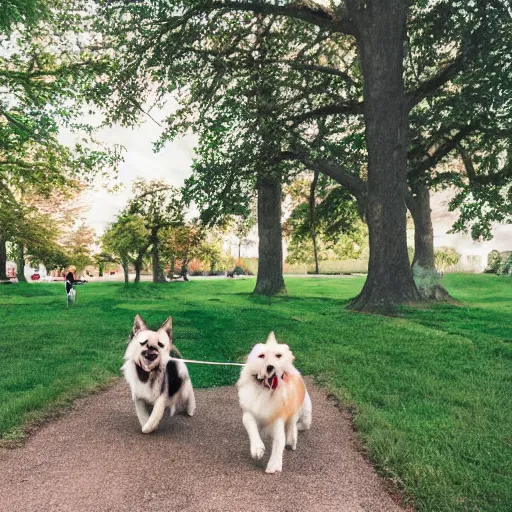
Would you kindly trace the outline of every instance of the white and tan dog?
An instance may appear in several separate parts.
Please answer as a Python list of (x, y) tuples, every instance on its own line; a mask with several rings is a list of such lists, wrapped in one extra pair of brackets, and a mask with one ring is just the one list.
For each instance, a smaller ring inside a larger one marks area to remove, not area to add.
[(272, 452), (266, 470), (267, 474), (282, 471), (283, 450), (287, 444), (292, 450), (296, 449), (298, 430), (306, 430), (310, 428), (312, 419), (312, 404), (301, 375), (293, 365), (294, 357), (287, 345), (278, 343), (272, 331), (265, 344), (258, 344), (254, 346), (248, 357), (237, 384), (240, 404), (243, 411), (243, 423), (249, 436), (251, 454), (254, 459), (261, 459), (265, 452), (265, 446), (260, 436), (259, 428), (272, 436)]
[[(125, 361), (122, 370), (130, 387), (137, 414), (143, 433), (149, 433), (155, 430), (163, 417), (166, 407), (170, 407), (170, 415), (173, 416), (176, 411), (185, 411), (189, 416), (193, 415), (196, 407), (194, 393), (186, 365), (181, 361), (170, 357), (171, 351), (176, 351), (172, 343), (172, 317), (168, 318), (158, 331), (149, 330), (140, 316), (136, 315), (130, 340), (124, 357)], [(147, 410), (152, 405), (151, 415)]]

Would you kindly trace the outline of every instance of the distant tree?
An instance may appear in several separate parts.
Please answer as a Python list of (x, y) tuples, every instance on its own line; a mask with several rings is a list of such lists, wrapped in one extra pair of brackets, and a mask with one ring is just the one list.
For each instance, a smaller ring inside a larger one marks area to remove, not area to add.
[(124, 214), (119, 216), (117, 220), (107, 229), (102, 237), (102, 242), (103, 250), (113, 258), (121, 263), (124, 273), (125, 284), (129, 282), (129, 264), (134, 263), (136, 273), (135, 282), (139, 282), (143, 258), (149, 245), (149, 232), (144, 221), (140, 216)]
[(197, 219), (180, 226), (166, 228), (162, 231), (161, 240), (161, 253), (163, 258), (170, 263), (170, 270), (169, 275), (171, 279), (175, 274), (178, 261), (180, 265), (180, 274), (186, 282), (188, 279), (187, 275), (188, 271), (188, 264), (191, 259), (198, 256), (199, 248), (204, 239), (206, 233), (204, 228)]
[(71, 258), (69, 253), (60, 244), (56, 243), (55, 244), (42, 247), (39, 245), (37, 251), (27, 256), (31, 264), (36, 264), (43, 263), (48, 271), (55, 270), (62, 271), (71, 265)]
[(215, 270), (218, 270), (218, 264), (221, 262), (223, 254), (222, 247), (222, 240), (217, 236), (211, 233), (207, 233), (205, 238), (199, 245), (195, 251), (198, 258), (209, 266), (209, 274), (214, 276)]
[(94, 230), (82, 222), (82, 224), (66, 236), (63, 244), (69, 255), (70, 264), (76, 267), (76, 272), (78, 276), (83, 272), (86, 266), (93, 264), (92, 249), (95, 243), (96, 236)]
[(0, 189), (0, 236), (2, 243), (0, 243), (0, 281), (5, 277), (5, 262), (6, 252), (2, 253), (6, 248), (7, 241), (9, 241), (14, 249), (11, 253), (11, 257), (16, 261), (18, 279), (23, 282), (25, 278), (23, 270), (26, 262), (33, 260), (41, 260), (41, 255), (53, 252), (59, 244), (59, 238), (61, 230), (54, 217), (48, 212), (40, 210), (34, 202), (35, 195), (29, 188), (26, 194), (14, 193), (6, 186)]
[(25, 207), (25, 211), (22, 219), (18, 218), (16, 225), (17, 231), (10, 237), (13, 244), (16, 249), (15, 254), (15, 258), (17, 269), (17, 276), (19, 281), (25, 281), (24, 270), (25, 263), (37, 261), (45, 264), (43, 256), (52, 254), (56, 252), (64, 252), (58, 241), (60, 230), (49, 215), (40, 213), (34, 208)]
[(241, 258), (241, 246), (247, 243), (247, 238), (250, 232), (256, 223), (256, 219), (252, 213), (249, 213), (245, 216), (232, 216), (230, 220), (233, 233), (238, 241), (238, 260), (242, 259)]
[(295, 180), (287, 189), (288, 194), (292, 202), (292, 211), (285, 225), (285, 232), (289, 241), (287, 262), (292, 263), (315, 263), (315, 273), (319, 273), (319, 260), (338, 258), (342, 259), (357, 257), (361, 252), (363, 246), (367, 245), (367, 230), (360, 218), (357, 203), (353, 196), (342, 187), (324, 176), (320, 177), (318, 173), (314, 173), (311, 180), (304, 176)]
[(116, 260), (109, 253), (105, 252), (101, 252), (100, 254), (95, 254), (93, 258), (94, 262), (98, 269), (99, 277), (103, 277), (105, 270), (106, 266), (110, 263), (116, 263)]
[(130, 200), (125, 210), (126, 214), (139, 216), (143, 221), (148, 234), (148, 241), (147, 248), (151, 250), (153, 277), (153, 282), (165, 282), (165, 278), (160, 260), (160, 245), (163, 229), (182, 226), (184, 222), (184, 202), (180, 191), (161, 180), (154, 180), (149, 182), (139, 179), (134, 182), (132, 187), (135, 197)]
[[(51, 2), (44, 0), (14, 0), (2, 3), (0, 10), (0, 40), (2, 44), (0, 59), (0, 210), (5, 214), (0, 216), (0, 281), (5, 277), (6, 242), (10, 241), (18, 246), (18, 267), (22, 262), (22, 255), (27, 253), (27, 240), (22, 240), (22, 233), (30, 217), (26, 209), (27, 193), (47, 198), (57, 189), (64, 189), (72, 185), (75, 178), (85, 179), (99, 172), (108, 173), (117, 162), (120, 156), (116, 148), (108, 150), (93, 140), (93, 128), (76, 121), (89, 97), (89, 91), (106, 65), (106, 59), (85, 46), (86, 39), (93, 45), (97, 42), (96, 37), (90, 33), (91, 11), (77, 0), (66, 2)], [(59, 130), (63, 125), (80, 135), (80, 141), (70, 147), (59, 142)], [(31, 246), (36, 250), (38, 243), (31, 239)]]

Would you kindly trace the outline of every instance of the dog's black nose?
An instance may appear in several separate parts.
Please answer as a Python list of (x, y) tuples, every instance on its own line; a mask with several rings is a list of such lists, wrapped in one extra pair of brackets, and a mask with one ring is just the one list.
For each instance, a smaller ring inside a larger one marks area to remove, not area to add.
[(268, 365), (266, 369), (268, 374), (269, 374), (274, 370), (274, 366), (270, 365)]
[(142, 354), (146, 359), (150, 361), (154, 361), (158, 356), (158, 354), (156, 351), (148, 350), (147, 350), (142, 353)]

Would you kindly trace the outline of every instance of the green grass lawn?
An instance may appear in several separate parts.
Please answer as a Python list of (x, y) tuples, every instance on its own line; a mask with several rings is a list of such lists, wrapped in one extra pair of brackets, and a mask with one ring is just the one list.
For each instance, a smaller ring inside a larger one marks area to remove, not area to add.
[[(377, 469), (404, 489), (406, 498), (422, 511), (512, 511), (512, 279), (487, 275), (447, 275), (444, 284), (463, 305), (404, 310), (395, 318), (350, 313), (343, 308), (360, 289), (364, 279), (287, 279), (288, 296), (271, 299), (250, 296), (253, 280), (191, 281), (160, 285), (147, 283), (126, 287), (118, 283), (91, 284), (78, 288), (78, 303), (66, 310), (63, 283), (0, 286), (0, 436), (9, 440), (20, 435), (22, 425), (81, 393), (97, 388), (119, 373), (126, 341), (135, 314), (140, 312), (150, 325), (157, 326), (171, 313), (174, 318), (175, 342), (185, 357), (221, 361), (241, 361), (254, 343), (263, 341), (272, 329), (280, 341), (288, 342), (297, 357), (296, 364), (303, 373), (311, 375), (353, 409), (356, 427)], [(237, 369), (189, 365), (195, 387), (233, 384), (239, 374)]]

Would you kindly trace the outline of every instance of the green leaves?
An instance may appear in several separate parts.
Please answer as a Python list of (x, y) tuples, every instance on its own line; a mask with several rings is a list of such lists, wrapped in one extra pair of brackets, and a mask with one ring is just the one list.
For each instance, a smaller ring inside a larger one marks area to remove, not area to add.
[[(157, 2), (113, 2), (101, 1), (94, 29), (104, 34), (111, 54), (107, 78), (96, 85), (92, 96), (108, 110), (108, 122), (139, 123), (143, 110), (157, 104), (168, 112), (155, 150), (185, 133), (193, 132), (198, 138), (192, 177), (185, 183), (184, 201), (197, 203), (204, 222), (213, 224), (229, 214), (246, 214), (258, 176), (273, 172), (290, 181), (304, 170), (304, 163), (286, 158), (295, 153), (332, 165), (365, 181), (367, 156), (364, 130), (362, 69), (354, 37), (339, 32), (343, 27), (341, 9), (338, 31), (312, 17), (297, 16), (288, 3), (258, 2), (244, 4), (193, 0)], [(508, 191), (498, 198), (497, 191), (475, 192), (471, 181), (456, 165), (459, 144), (465, 144), (474, 162), (477, 175), (503, 175), (502, 155), (511, 142), (512, 73), (511, 19), (505, 2), (430, 2), (424, 0), (409, 4), (404, 78), (408, 92), (410, 111), (409, 164), (411, 186), (417, 179), (431, 187), (454, 185), (468, 197), (479, 196), (471, 213), (482, 217), (484, 211), (503, 209)], [(469, 214), (462, 213), (459, 227), (468, 226)]]
[(119, 217), (106, 231), (102, 237), (103, 250), (120, 260), (134, 260), (143, 247), (148, 246), (149, 232), (142, 217), (136, 215), (124, 214)]
[(287, 263), (312, 263), (314, 259), (313, 243), (312, 239), (314, 234), (319, 260), (338, 259), (356, 259), (360, 257), (367, 245), (367, 230), (359, 216), (355, 200), (344, 188), (325, 178), (321, 178), (315, 188), (315, 202), (313, 216), (311, 210), (311, 190), (309, 180), (298, 179), (289, 186), (288, 190), (293, 206), (290, 216), (286, 222), (284, 228), (289, 243)]
[(0, 12), (0, 34), (10, 35), (13, 29), (20, 26), (32, 27), (42, 20), (46, 19), (49, 15), (50, 9), (49, 3), (45, 0), (3, 0)]
[[(93, 86), (106, 68), (104, 55), (91, 49), (96, 36), (87, 32), (91, 29), (92, 10), (85, 8), (82, 3), (75, 0), (50, 4), (44, 1), (19, 2), (15, 0), (8, 0), (5, 15), (12, 18), (12, 24), (16, 23), (16, 31), (11, 35), (5, 28), (1, 36), (3, 51), (0, 57), (0, 180), (14, 188), (28, 185), (45, 187), (62, 186), (73, 177), (79, 176), (83, 179), (100, 172), (112, 171), (122, 154), (116, 146), (110, 149), (101, 146), (92, 136), (93, 127), (74, 122), (83, 113), (82, 109), (85, 103), (92, 98)], [(69, 147), (59, 141), (59, 131), (63, 126), (81, 133), (81, 142)]]
[(175, 187), (168, 185), (164, 180), (155, 180), (147, 182), (143, 179), (139, 179), (133, 182), (132, 189), (136, 197), (130, 200), (126, 210), (127, 214), (140, 216), (143, 220), (147, 229), (151, 232), (156, 232), (161, 228), (183, 224), (184, 216), (184, 203), (180, 191)]

